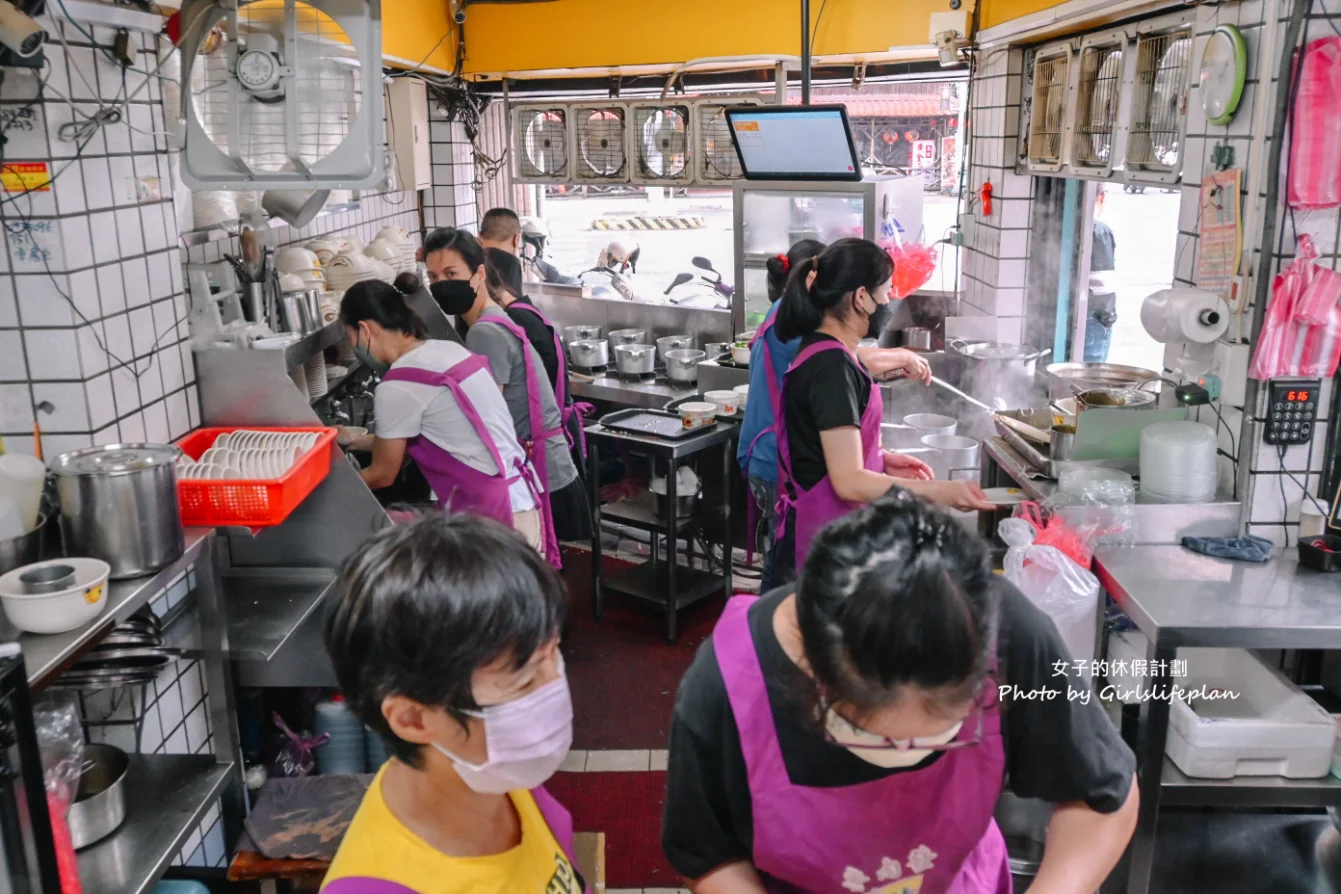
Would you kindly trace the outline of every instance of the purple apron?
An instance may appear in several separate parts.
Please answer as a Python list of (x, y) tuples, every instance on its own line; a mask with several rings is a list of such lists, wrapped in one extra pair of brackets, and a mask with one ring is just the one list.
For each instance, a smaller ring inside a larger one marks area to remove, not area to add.
[(489, 323), (500, 326), (516, 337), (520, 343), (526, 374), (526, 386), (531, 437), (529, 442), (522, 444), (528, 458), (532, 460), (544, 491), (538, 503), (542, 511), (545, 558), (556, 568), (562, 568), (562, 561), (554, 526), (550, 497), (551, 493), (547, 462), (548, 443), (550, 438), (564, 433), (562, 429), (547, 430), (544, 426), (544, 413), (540, 395), (540, 379), (524, 330), (505, 316), (480, 316), (476, 324)]
[[(851, 786), (828, 788), (801, 787), (790, 782), (776, 732), (766, 684), (750, 632), (747, 611), (758, 597), (738, 596), (730, 600), (713, 633), (714, 647), (740, 737), (751, 797), (753, 821), (753, 862), (772, 894), (1010, 894), (1012, 887), (1005, 842), (992, 816), (1003, 785), (1005, 761), (999, 711), (994, 699), (983, 715), (983, 740), (979, 745), (944, 754), (930, 766)], [(974, 736), (977, 726), (966, 722), (960, 736)]]
[[(753, 451), (760, 438), (770, 432), (777, 433), (780, 401), (780, 388), (773, 373), (773, 364), (770, 347), (765, 336), (774, 326), (776, 315), (772, 315), (760, 327), (749, 344), (752, 350), (755, 343), (762, 341), (762, 373), (767, 386), (769, 404), (775, 413), (773, 426), (759, 431), (747, 447), (742, 469), (742, 473), (748, 480), (750, 460)], [(759, 528), (758, 508), (754, 499), (751, 495), (747, 502), (747, 531), (751, 533), (747, 545), (747, 563), (752, 563), (755, 538), (754, 533)]]
[(516, 475), (508, 477), (504, 474), (505, 465), (498, 447), (473, 403), (465, 393), (462, 384), (468, 377), (482, 371), (489, 373), (487, 360), (472, 354), (442, 373), (415, 367), (393, 368), (383, 377), (383, 381), (403, 381), (448, 389), (486, 447), (499, 470), (498, 474), (490, 475), (469, 466), (421, 435), (408, 440), (407, 451), (424, 475), (437, 497), (439, 504), (453, 511), (467, 512), (494, 519), (510, 527), (514, 525), (510, 488), (519, 478), (525, 479), (539, 508), (543, 498), (533, 471), (519, 459), (515, 464)]
[[(531, 791), (539, 810), (555, 839), (573, 867), (577, 868), (574, 847), (574, 832), (571, 814), (541, 786)], [(345, 877), (322, 888), (323, 894), (428, 894), (428, 892), (415, 892), (410, 888), (387, 880), (361, 877)], [(589, 886), (583, 889), (590, 891)]]
[[(594, 406), (587, 403), (568, 403), (568, 362), (564, 346), (554, 326), (540, 310), (523, 301), (517, 301), (508, 306), (524, 310), (537, 316), (551, 332), (558, 361), (558, 375), (554, 385), (556, 401), (561, 410), (565, 435), (571, 449), (578, 447), (583, 460), (587, 455), (585, 431), (580, 419), (594, 410)], [(575, 416), (578, 417), (576, 428), (578, 433), (578, 441), (574, 443), (571, 428)]]
[[(810, 544), (818, 532), (830, 522), (858, 508), (860, 504), (843, 500), (838, 497), (827, 474), (810, 491), (802, 490), (792, 477), (790, 451), (782, 417), (786, 380), (785, 375), (782, 387), (774, 406), (779, 470), (779, 540), (784, 534), (789, 509), (794, 510), (795, 537), (795, 566), (798, 573), (803, 568)], [(883, 401), (876, 382), (853, 356), (851, 360), (869, 382), (870, 394), (860, 427), (865, 469), (884, 473), (884, 456), (880, 429), (883, 411)], [(847, 350), (843, 344), (834, 340), (826, 340), (807, 347), (800, 351), (788, 369), (788, 375), (818, 353), (828, 350)]]

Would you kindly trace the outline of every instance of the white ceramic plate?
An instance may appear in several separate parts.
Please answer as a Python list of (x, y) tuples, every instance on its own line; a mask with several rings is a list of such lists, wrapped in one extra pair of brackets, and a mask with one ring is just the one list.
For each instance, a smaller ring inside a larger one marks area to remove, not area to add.
[(999, 506), (1006, 506), (1015, 505), (1028, 501), (1030, 498), (1023, 489), (1011, 487), (998, 487), (983, 490), (987, 501)]

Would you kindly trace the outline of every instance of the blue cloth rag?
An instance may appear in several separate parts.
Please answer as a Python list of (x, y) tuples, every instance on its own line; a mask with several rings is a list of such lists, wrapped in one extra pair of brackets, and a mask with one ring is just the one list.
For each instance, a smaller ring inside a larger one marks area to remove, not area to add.
[(1275, 554), (1275, 545), (1267, 539), (1251, 535), (1238, 537), (1183, 537), (1181, 542), (1184, 547), (1192, 551), (1219, 558), (1242, 560), (1260, 563), (1268, 562)]

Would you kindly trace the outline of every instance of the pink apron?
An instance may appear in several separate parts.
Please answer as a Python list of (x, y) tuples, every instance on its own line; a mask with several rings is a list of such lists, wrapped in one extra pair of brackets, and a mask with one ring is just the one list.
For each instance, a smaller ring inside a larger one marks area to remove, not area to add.
[[(750, 459), (755, 446), (766, 433), (772, 432), (777, 433), (780, 427), (778, 424), (780, 399), (780, 387), (773, 373), (773, 364), (770, 347), (765, 335), (774, 327), (776, 314), (768, 317), (756, 332), (750, 344), (752, 350), (756, 342), (762, 341), (762, 374), (767, 385), (769, 405), (774, 409), (774, 422), (771, 428), (760, 429), (746, 449), (745, 459), (741, 471), (748, 480)], [(751, 495), (747, 502), (747, 530), (750, 534), (747, 539), (747, 563), (753, 563), (754, 533), (758, 530), (759, 512), (755, 501)]]
[(520, 344), (526, 375), (526, 386), (531, 437), (530, 441), (522, 445), (534, 465), (543, 489), (543, 494), (538, 503), (542, 511), (544, 533), (544, 556), (556, 568), (562, 568), (562, 561), (554, 526), (550, 501), (551, 492), (547, 463), (548, 441), (554, 436), (563, 434), (563, 429), (546, 430), (544, 426), (544, 413), (540, 395), (540, 374), (528, 348), (529, 342), (523, 329), (505, 316), (488, 315), (479, 317), (477, 324), (488, 323), (501, 326), (517, 338)]
[[(795, 567), (798, 575), (803, 567), (810, 544), (818, 532), (830, 522), (858, 508), (861, 504), (845, 501), (838, 497), (827, 474), (810, 491), (802, 490), (792, 477), (790, 452), (782, 415), (786, 382), (785, 375), (782, 390), (774, 406), (779, 470), (779, 540), (785, 532), (789, 509), (794, 510), (795, 537)], [(865, 469), (884, 473), (884, 458), (880, 431), (883, 407), (881, 394), (874, 380), (855, 358), (850, 358), (868, 381), (871, 393), (860, 426)], [(801, 349), (788, 370), (788, 375), (816, 354), (828, 350), (847, 350), (843, 344), (835, 340), (828, 339)]]
[(498, 474), (490, 475), (473, 468), (421, 435), (409, 439), (406, 450), (423, 473), (441, 505), (453, 511), (471, 513), (494, 519), (511, 528), (514, 523), (510, 492), (510, 486), (520, 478), (526, 481), (538, 507), (545, 498), (541, 493), (533, 470), (519, 459), (514, 463), (516, 474), (509, 477), (504, 474), (505, 465), (498, 447), (478, 411), (461, 386), (466, 378), (480, 371), (489, 372), (487, 360), (472, 354), (442, 373), (415, 367), (393, 368), (383, 377), (383, 381), (403, 381), (448, 389), (486, 447), (499, 470)]
[[(556, 401), (561, 410), (565, 435), (571, 449), (577, 447), (583, 460), (587, 455), (585, 432), (581, 419), (595, 409), (592, 404), (575, 402), (570, 404), (568, 400), (568, 361), (564, 346), (554, 326), (540, 310), (522, 301), (517, 301), (508, 306), (524, 310), (538, 317), (551, 332), (558, 361), (558, 375), (554, 385)], [(574, 417), (577, 417), (576, 429), (578, 433), (578, 442), (574, 442), (572, 432)]]
[[(573, 868), (578, 869), (575, 856), (573, 820), (570, 813), (541, 786), (531, 790), (537, 806), (551, 832)], [(416, 892), (405, 886), (382, 879), (359, 877), (346, 877), (333, 882), (322, 889), (325, 894), (428, 894), (428, 892)], [(591, 891), (589, 883), (583, 890)]]
[[(741, 742), (751, 796), (753, 821), (753, 862), (772, 894), (1011, 894), (1012, 884), (1004, 839), (992, 816), (1003, 785), (1005, 762), (999, 711), (994, 698), (984, 713), (982, 744), (944, 754), (930, 766), (851, 786), (819, 789), (791, 783), (776, 732), (767, 687), (750, 632), (747, 613), (757, 596), (732, 597), (714, 631), (713, 642)], [(966, 722), (960, 736), (970, 737), (976, 734), (976, 722)]]

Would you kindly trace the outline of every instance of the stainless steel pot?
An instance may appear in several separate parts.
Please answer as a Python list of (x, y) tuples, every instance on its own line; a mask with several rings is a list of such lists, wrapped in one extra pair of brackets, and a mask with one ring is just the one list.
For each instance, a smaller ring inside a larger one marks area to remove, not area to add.
[(40, 514), (33, 530), (19, 537), (0, 540), (0, 574), (40, 561), (42, 557), (44, 532), (48, 519), (45, 514)]
[(903, 338), (903, 347), (913, 350), (924, 351), (932, 350), (932, 331), (924, 327), (909, 327), (901, 330)]
[(1038, 360), (1051, 350), (1037, 350), (1024, 346), (983, 341), (971, 342), (955, 339), (947, 344), (948, 351), (962, 359), (965, 367), (959, 387), (979, 400), (999, 410), (1016, 409), (1035, 405), (1037, 388), (1035, 381)]
[(721, 358), (721, 355), (729, 353), (732, 347), (731, 343), (705, 343), (704, 349), (708, 359), (716, 361)]
[(1105, 363), (1054, 363), (1045, 367), (1044, 372), (1048, 382), (1049, 398), (1053, 400), (1070, 397), (1078, 390), (1098, 388), (1143, 388), (1160, 381), (1160, 373), (1150, 370), (1136, 367)]
[(653, 373), (655, 368), (656, 352), (655, 346), (642, 344), (623, 344), (614, 348), (617, 372), (627, 375), (641, 375)]
[(75, 800), (69, 809), (67, 817), (74, 848), (82, 849), (104, 838), (120, 826), (126, 815), (125, 792), (125, 779), (129, 765), (127, 753), (111, 745), (92, 744), (84, 746), (84, 759), (88, 767), (80, 778)]
[(1082, 412), (1086, 410), (1099, 408), (1110, 409), (1148, 410), (1156, 408), (1157, 395), (1151, 392), (1130, 388), (1093, 388), (1076, 393), (1077, 408)]
[(698, 378), (698, 364), (706, 358), (705, 352), (696, 350), (682, 349), (668, 351), (665, 356), (667, 376), (671, 381), (689, 383), (696, 382)]
[(1074, 447), (1076, 435), (1076, 427), (1072, 425), (1053, 425), (1050, 430), (1050, 457), (1052, 461), (1057, 462), (1070, 461), (1074, 455)]
[(608, 336), (609, 346), (613, 350), (622, 345), (643, 345), (647, 343), (647, 330), (637, 329), (612, 330)]
[(694, 337), (687, 335), (673, 335), (665, 337), (656, 340), (659, 358), (664, 362), (669, 351), (694, 349)]
[(581, 340), (569, 342), (569, 353), (570, 361), (573, 366), (589, 369), (599, 367), (607, 366), (609, 362), (609, 343), (603, 340)]
[(170, 445), (116, 444), (79, 450), (59, 456), (50, 466), (57, 477), (61, 511), (61, 524), (67, 555), (99, 558), (111, 566), (110, 578), (119, 580), (149, 574), (175, 561), (185, 550), (185, 539), (177, 496), (175, 464), (182, 451)]
[[(922, 445), (936, 452), (927, 461), (935, 473), (937, 480), (953, 480), (957, 473), (969, 472), (976, 473), (979, 465), (979, 443), (976, 439), (955, 435), (928, 435), (921, 439)], [(966, 477), (978, 477), (974, 474)]]
[(563, 328), (564, 341), (570, 345), (579, 341), (599, 340), (601, 337), (602, 327), (593, 325), (576, 325)]
[[(699, 493), (683, 496), (677, 496), (676, 501), (675, 514), (677, 518), (688, 518), (694, 514), (695, 505), (699, 498)], [(655, 517), (660, 519), (665, 517), (667, 494), (653, 492), (653, 509)]]

